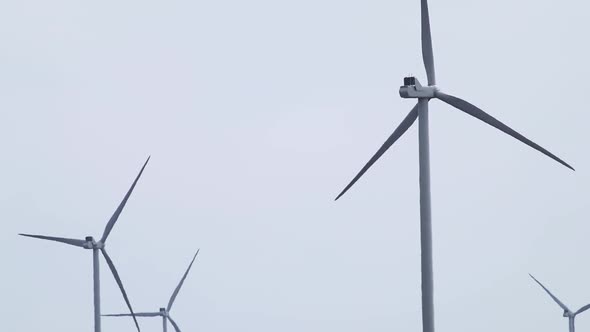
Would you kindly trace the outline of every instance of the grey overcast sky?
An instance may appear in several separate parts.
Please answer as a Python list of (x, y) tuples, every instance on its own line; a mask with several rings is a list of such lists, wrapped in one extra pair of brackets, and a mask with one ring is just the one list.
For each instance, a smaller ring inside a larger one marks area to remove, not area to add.
[[(153, 310), (165, 305), (196, 248), (202, 251), (172, 311), (183, 331), (230, 332), (420, 331), (418, 168), (417, 129), (413, 128), (341, 201), (332, 201), (405, 116), (414, 102), (400, 99), (397, 90), (404, 76), (411, 73), (425, 81), (419, 41), (419, 1), (348, 0), (248, 1), (134, 1), (11, 0), (0, 3), (0, 127), (1, 161), (0, 307), (5, 331), (90, 331), (92, 327), (91, 254), (62, 245), (18, 237), (19, 231), (69, 237), (99, 236), (147, 155), (153, 157), (107, 244), (137, 311)], [(431, 102), (431, 134), (436, 318), (438, 331), (564, 331), (567, 324), (558, 308), (527, 275), (530, 271), (573, 308), (590, 303), (590, 266), (586, 257), (590, 227), (587, 215), (590, 179), (588, 92), (590, 6), (586, 1), (510, 0), (437, 0), (430, 3), (437, 79), (442, 90), (464, 97), (572, 164), (578, 171), (573, 172), (511, 138), (442, 103)], [(125, 311), (124, 303), (111, 276), (102, 264), (103, 313)], [(104, 331), (133, 331), (132, 320), (103, 319)], [(161, 331), (159, 319), (141, 320), (144, 332)], [(590, 330), (590, 312), (577, 318), (578, 330)]]

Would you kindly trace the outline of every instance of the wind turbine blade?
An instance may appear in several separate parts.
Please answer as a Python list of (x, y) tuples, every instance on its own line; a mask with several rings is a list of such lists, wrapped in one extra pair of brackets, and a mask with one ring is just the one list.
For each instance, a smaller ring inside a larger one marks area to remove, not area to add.
[(180, 328), (178, 326), (174, 320), (169, 316), (167, 317), (170, 322), (173, 326), (176, 332), (181, 332)]
[(83, 248), (86, 241), (84, 240), (66, 238), (56, 237), (44, 236), (40, 235), (22, 234), (23, 233), (19, 234), (21, 236), (40, 239), (58, 242), (63, 243), (74, 246)]
[(575, 315), (579, 314), (589, 309), (590, 309), (590, 304), (588, 304), (584, 306), (577, 311), (576, 311)]
[[(162, 315), (158, 312), (145, 312), (141, 313), (135, 313), (133, 314), (137, 317), (155, 317), (160, 316)], [(101, 316), (108, 317), (131, 317), (134, 315), (130, 314), (106, 314)]]
[(427, 0), (421, 0), (421, 29), (422, 49), (423, 59), (425, 67), (427, 74), (428, 81), (428, 85), (431, 86), (436, 84), (433, 52), (431, 32), (428, 5)]
[(436, 97), (448, 104), (455, 107), (464, 112), (515, 138), (527, 145), (551, 158), (570, 169), (575, 171), (575, 169), (567, 163), (544, 148), (533, 142), (514, 130), (493, 117), (482, 110), (466, 101), (456, 97), (440, 92), (436, 92)]
[(140, 328), (127, 295), (122, 282), (114, 264), (104, 248), (101, 249), (101, 251), (115, 279), (127, 305), (133, 318), (135, 324), (137, 328), (138, 332), (140, 332)]
[(137, 183), (145, 168), (150, 159), (149, 156), (134, 181), (132, 185), (124, 197), (122, 201), (110, 219), (106, 226), (102, 237), (101, 242), (105, 243), (116, 222), (120, 215)]
[(571, 312), (567, 306), (566, 306), (555, 296), (542, 284), (533, 276), (530, 274), (529, 274), (531, 278), (543, 288), (547, 293), (563, 310), (567, 312)]
[(341, 197), (358, 181), (379, 158), (402, 136), (411, 126), (415, 121), (418, 115), (418, 105), (416, 105), (409, 113), (406, 117), (394, 131), (381, 147), (375, 154), (361, 170), (336, 198), (335, 200), (337, 200)]
[(169, 312), (186, 278), (198, 254), (200, 250), (201, 249), (198, 249), (187, 269), (184, 274), (178, 285), (174, 291), (170, 299), (167, 307), (167, 311)]

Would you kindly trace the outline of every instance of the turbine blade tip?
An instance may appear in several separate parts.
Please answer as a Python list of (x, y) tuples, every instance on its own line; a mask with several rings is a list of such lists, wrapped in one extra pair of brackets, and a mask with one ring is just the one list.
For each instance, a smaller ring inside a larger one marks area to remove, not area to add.
[(35, 237), (35, 235), (31, 234), (22, 233), (18, 233), (19, 236), (28, 237)]
[(574, 167), (569, 164), (561, 159), (558, 159), (558, 162), (564, 166), (575, 172), (576, 171)]

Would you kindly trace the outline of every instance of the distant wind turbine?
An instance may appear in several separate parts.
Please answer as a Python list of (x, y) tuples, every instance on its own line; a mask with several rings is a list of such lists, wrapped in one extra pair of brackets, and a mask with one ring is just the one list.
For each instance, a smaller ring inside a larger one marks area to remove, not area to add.
[(133, 317), (136, 328), (140, 331), (139, 325), (136, 319), (130, 302), (116, 268), (105, 248), (107, 238), (112, 230), (145, 168), (150, 158), (148, 157), (145, 163), (118, 207), (108, 222), (101, 239), (97, 242), (92, 236), (88, 236), (84, 240), (37, 235), (25, 234), (18, 234), (22, 236), (52, 241), (59, 242), (81, 248), (88, 249), (93, 251), (93, 270), (94, 292), (94, 332), (101, 332), (100, 284), (99, 261), (99, 251), (102, 253), (114, 277), (123, 296), (127, 306)]
[(578, 310), (573, 312), (566, 306), (555, 296), (540, 282), (533, 276), (529, 274), (534, 281), (539, 284), (556, 303), (564, 310), (563, 317), (567, 317), (569, 322), (569, 332), (575, 332), (575, 317), (579, 314), (589, 309), (590, 309), (590, 304), (585, 305)]
[(419, 164), (421, 237), (422, 305), (423, 332), (434, 332), (433, 277), (430, 181), (430, 169), (428, 104), (432, 98), (438, 99), (460, 110), (515, 138), (534, 149), (544, 154), (570, 169), (574, 170), (571, 166), (561, 159), (472, 104), (457, 97), (444, 93), (436, 86), (433, 50), (427, 0), (421, 0), (421, 31), (422, 53), (428, 81), (428, 86), (422, 86), (416, 77), (404, 77), (404, 85), (400, 87), (399, 93), (402, 98), (417, 99), (417, 103), (406, 117), (390, 136), (376, 153), (336, 198), (336, 201), (349, 190), (363, 175), (410, 127), (419, 118)]
[[(135, 313), (135, 316), (140, 317), (162, 317), (163, 323), (163, 331), (167, 332), (167, 319), (172, 324), (176, 332), (181, 332), (180, 328), (170, 315), (170, 311), (175, 300), (190, 270), (198, 254), (200, 249), (197, 251), (188, 267), (179, 283), (170, 298), (167, 306), (165, 309), (164, 307), (160, 308), (158, 312), (147, 312)], [(103, 316), (116, 317), (128, 317), (132, 314), (108, 314)]]

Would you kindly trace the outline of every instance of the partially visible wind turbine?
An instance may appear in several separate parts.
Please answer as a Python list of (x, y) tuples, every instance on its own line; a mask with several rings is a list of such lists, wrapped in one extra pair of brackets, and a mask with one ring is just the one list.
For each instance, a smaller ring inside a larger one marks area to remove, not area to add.
[[(170, 298), (167, 306), (165, 309), (164, 307), (160, 308), (158, 312), (147, 312), (135, 313), (135, 316), (140, 317), (162, 317), (163, 323), (163, 331), (167, 332), (167, 319), (172, 324), (176, 332), (181, 332), (180, 328), (170, 315), (170, 311), (175, 300), (190, 270), (200, 250), (197, 251), (188, 267), (179, 283)], [(116, 317), (128, 317), (132, 314), (108, 314), (103, 316)]]
[(578, 310), (573, 312), (566, 306), (555, 296), (540, 282), (533, 276), (529, 274), (534, 281), (539, 284), (552, 299), (564, 310), (563, 317), (567, 317), (569, 322), (569, 332), (575, 332), (575, 317), (579, 314), (589, 309), (590, 309), (590, 304), (585, 305)]
[(122, 282), (113, 262), (105, 249), (106, 241), (121, 213), (139, 179), (143, 172), (150, 158), (148, 157), (145, 163), (118, 207), (108, 222), (101, 239), (97, 241), (91, 236), (86, 237), (84, 240), (37, 235), (25, 234), (18, 234), (22, 236), (52, 241), (59, 242), (81, 248), (88, 249), (93, 251), (93, 270), (94, 292), (94, 332), (101, 332), (100, 289), (99, 256), (99, 251), (102, 253), (114, 277), (123, 296), (127, 306), (134, 320), (137, 330), (140, 331), (139, 325), (136, 319), (130, 302), (125, 290)]
[(431, 99), (438, 99), (460, 110), (517, 139), (525, 144), (573, 170), (571, 166), (561, 159), (472, 104), (459, 98), (442, 92), (436, 85), (433, 50), (427, 0), (421, 0), (421, 30), (422, 54), (427, 76), (428, 86), (422, 86), (416, 77), (404, 77), (404, 85), (400, 87), (399, 93), (402, 98), (417, 99), (417, 103), (406, 117), (369, 161), (336, 198), (336, 201), (349, 190), (363, 175), (411, 126), (419, 117), (419, 162), (421, 238), (422, 304), (422, 310), (423, 332), (434, 332), (432, 240), (431, 216), (429, 134), (428, 105)]

